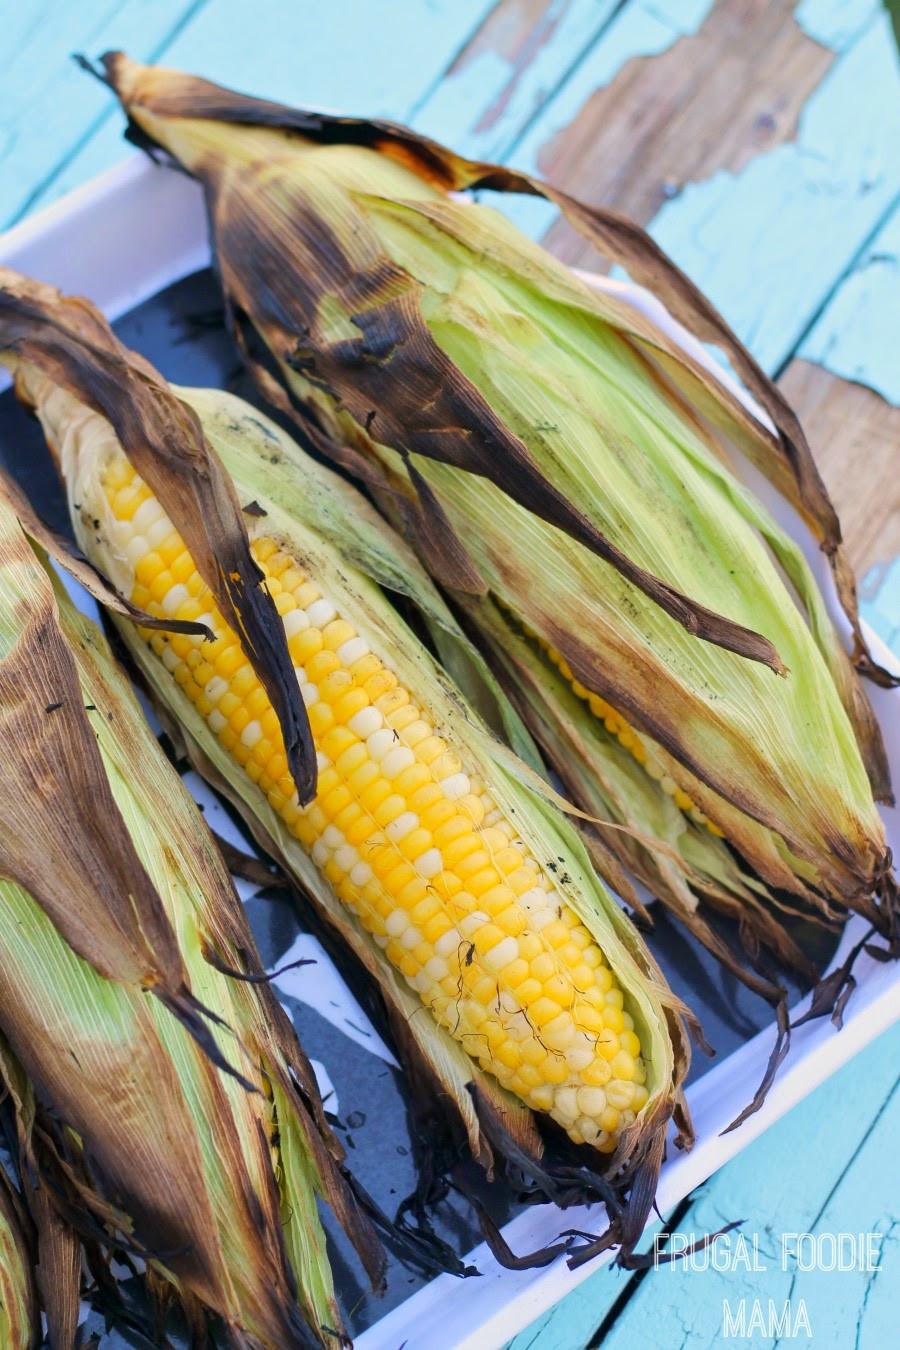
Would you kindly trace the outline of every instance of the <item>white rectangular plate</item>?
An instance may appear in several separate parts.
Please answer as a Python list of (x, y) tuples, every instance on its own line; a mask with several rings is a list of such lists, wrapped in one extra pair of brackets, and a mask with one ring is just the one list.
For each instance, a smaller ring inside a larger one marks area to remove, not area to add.
[[(210, 263), (206, 224), (200, 190), (190, 180), (136, 155), (0, 237), (0, 263), (92, 300), (113, 320), (175, 281)], [(704, 1075), (687, 1092), (699, 1140), (689, 1155), (673, 1149), (661, 1175), (657, 1204), (664, 1213), (730, 1159), (900, 1016), (900, 969), (862, 957), (854, 970), (860, 984), (848, 1005), (839, 1035), (825, 1018), (795, 1031), (791, 1050), (762, 1109), (731, 1134), (720, 1134), (746, 1103), (763, 1074), (772, 1044), (772, 1031), (763, 1031)], [(467, 1257), (484, 1275), (464, 1285), (446, 1275), (431, 1281), (356, 1339), (357, 1350), (394, 1350), (403, 1345), (440, 1350), (496, 1350), (610, 1258), (601, 1258), (573, 1274), (561, 1260), (542, 1270), (513, 1272), (499, 1268), (483, 1245)], [(503, 1230), (514, 1251), (530, 1251), (550, 1243), (562, 1228), (598, 1229), (598, 1210), (568, 1210), (564, 1217), (550, 1205), (524, 1211)], [(848, 632), (824, 558), (798, 517), (748, 464), (746, 477), (773, 514), (801, 543), (842, 633)], [(651, 295), (627, 284), (597, 279), (597, 284), (612, 287), (665, 326), (725, 380), (729, 380), (693, 338), (674, 322)], [(895, 783), (900, 781), (900, 693), (868, 688), (885, 735)], [(861, 920), (850, 922), (834, 961), (838, 964), (865, 930)], [(895, 810), (882, 813), (894, 854), (900, 857), (900, 827)], [(869, 634), (875, 656), (890, 666), (893, 659), (874, 635)], [(328, 962), (321, 973), (329, 979), (340, 979)]]

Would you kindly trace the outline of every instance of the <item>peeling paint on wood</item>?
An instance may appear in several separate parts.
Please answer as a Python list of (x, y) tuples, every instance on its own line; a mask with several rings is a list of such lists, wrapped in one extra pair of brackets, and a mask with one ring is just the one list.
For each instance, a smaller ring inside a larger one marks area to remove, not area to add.
[(879, 13), (833, 66), (802, 112), (795, 142), (756, 158), (739, 177), (720, 172), (705, 182), (687, 186), (679, 198), (665, 206), (652, 224), (653, 236), (703, 288), (767, 370), (777, 370), (791, 354), (833, 284), (888, 213), (898, 189), (897, 146), (900, 142), (900, 105), (897, 67), (887, 15)]
[[(865, 1274), (796, 1275), (792, 1263), (782, 1272), (781, 1243), (786, 1227), (797, 1232), (888, 1231), (895, 1219), (892, 1209), (896, 1196), (885, 1184), (885, 1160), (893, 1157), (893, 1141), (900, 1122), (900, 1097), (888, 1091), (895, 1074), (886, 1077), (884, 1070), (900, 1056), (900, 1029), (893, 1029), (878, 1040), (774, 1125), (766, 1135), (766, 1169), (754, 1146), (739, 1155), (705, 1185), (678, 1229), (683, 1233), (714, 1231), (731, 1219), (746, 1219), (742, 1230), (748, 1242), (756, 1235), (765, 1274), (737, 1269), (696, 1271), (674, 1268), (650, 1272), (603, 1343), (603, 1350), (670, 1350), (688, 1344), (692, 1350), (712, 1350), (722, 1344), (724, 1299), (734, 1308), (740, 1299), (773, 1299), (778, 1309), (792, 1293), (807, 1298), (813, 1341), (802, 1335), (797, 1342), (838, 1350), (853, 1345), (857, 1316), (861, 1312), (859, 1346), (879, 1350), (893, 1339), (877, 1339), (876, 1328), (886, 1328), (882, 1301), (869, 1312), (865, 1303)], [(877, 1278), (884, 1284), (898, 1277), (898, 1253), (885, 1247), (886, 1270)], [(583, 1342), (558, 1340), (553, 1350), (579, 1350)], [(773, 1350), (774, 1341), (760, 1334), (747, 1343)]]
[(583, 54), (597, 39), (618, 8), (621, 0), (501, 0), (476, 36), (415, 115), (415, 128), (450, 144), (460, 153), (475, 158), (502, 160)]
[(112, 35), (143, 61), (156, 60), (182, 21), (198, 11), (203, 2), (153, 5), (141, 0), (79, 0), (79, 4), (9, 4), (3, 6), (3, 40), (0, 55), (0, 228), (5, 228), (61, 193), (60, 174), (82, 146), (93, 142), (101, 122), (117, 122), (109, 95), (77, 69), (71, 59), (72, 51), (85, 50), (91, 53), (110, 45)]
[[(737, 175), (755, 157), (794, 137), (802, 108), (834, 60), (834, 54), (809, 38), (791, 18), (795, 0), (720, 0), (696, 34), (683, 37), (659, 56), (629, 61), (608, 86), (598, 89), (562, 134), (544, 144), (537, 160), (542, 174), (595, 202), (613, 206), (646, 225), (685, 182), (705, 179), (721, 168)], [(548, 247), (575, 264), (590, 261), (582, 241), (561, 222), (547, 236)]]
[(793, 360), (778, 383), (799, 416), (831, 496), (838, 507), (849, 556), (858, 576), (877, 562), (888, 561), (900, 551), (900, 408), (893, 407), (870, 389), (848, 381), (806, 360)]

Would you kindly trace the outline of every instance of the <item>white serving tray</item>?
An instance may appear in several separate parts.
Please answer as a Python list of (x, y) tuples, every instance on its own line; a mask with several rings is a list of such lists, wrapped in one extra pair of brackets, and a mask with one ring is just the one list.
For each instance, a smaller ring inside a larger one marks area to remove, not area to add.
[[(210, 263), (206, 224), (200, 189), (184, 175), (152, 164), (146, 157), (136, 154), (0, 237), (0, 263), (90, 299), (114, 320), (173, 282)], [(900, 968), (861, 957), (854, 968), (859, 985), (849, 1002), (840, 1034), (826, 1018), (795, 1030), (790, 1052), (762, 1108), (731, 1134), (719, 1133), (740, 1112), (763, 1074), (772, 1044), (772, 1030), (764, 1030), (705, 1074), (687, 1092), (699, 1139), (689, 1155), (671, 1149), (660, 1179), (657, 1200), (661, 1213), (671, 1208), (900, 1017)], [(572, 1273), (561, 1259), (543, 1270), (505, 1271), (482, 1245), (467, 1256), (484, 1277), (464, 1284), (447, 1275), (433, 1279), (356, 1339), (356, 1350), (497, 1350), (610, 1258), (610, 1253)], [(503, 1230), (515, 1251), (531, 1251), (552, 1241), (563, 1228), (598, 1230), (600, 1215), (596, 1208), (560, 1212), (549, 1204), (524, 1211)], [(775, 516), (800, 541), (842, 633), (848, 633), (825, 560), (801, 521), (749, 464), (745, 476)], [(647, 292), (622, 282), (593, 277), (594, 284), (614, 290), (665, 327), (733, 389), (763, 421), (764, 416), (707, 353)], [(886, 740), (895, 783), (900, 785), (900, 692), (868, 688)], [(850, 921), (833, 963), (838, 964), (866, 929), (861, 920)], [(894, 856), (900, 856), (900, 812), (882, 812)], [(890, 666), (894, 659), (874, 635), (867, 632), (875, 657)], [(323, 953), (320, 975), (331, 983), (340, 978)], [(356, 1004), (348, 990), (344, 1007)]]

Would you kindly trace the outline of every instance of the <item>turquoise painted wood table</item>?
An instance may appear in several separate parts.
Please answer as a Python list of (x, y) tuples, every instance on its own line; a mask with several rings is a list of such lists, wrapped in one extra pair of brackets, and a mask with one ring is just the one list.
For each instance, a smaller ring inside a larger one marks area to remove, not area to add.
[[(900, 304), (900, 84), (889, 21), (876, 0), (348, 0), (0, 0), (0, 229), (43, 206), (126, 154), (110, 97), (73, 67), (69, 54), (121, 46), (140, 59), (166, 62), (277, 99), (405, 120), (469, 153), (535, 169), (595, 202), (618, 207), (638, 218), (708, 294), (797, 406), (842, 515), (867, 619), (900, 657), (900, 363), (897, 359)], [(900, 1129), (899, 1028), (874, 1043), (663, 1220), (679, 1233), (704, 1232), (743, 1217), (751, 1269), (664, 1269), (636, 1276), (599, 1271), (512, 1343), (510, 1350), (706, 1346), (731, 1338), (766, 1347), (794, 1339), (833, 1349), (882, 1350), (897, 1343), (900, 1216), (895, 1140)], [(843, 1234), (877, 1235), (877, 1260), (855, 1261), (853, 1270), (800, 1270), (788, 1233), (824, 1236)], [(526, 201), (513, 208), (520, 225), (574, 263), (596, 263), (544, 204)], [(766, 1325), (769, 1299), (794, 1311), (780, 1327)], [(761, 1324), (753, 1322), (754, 1299), (763, 1303)]]

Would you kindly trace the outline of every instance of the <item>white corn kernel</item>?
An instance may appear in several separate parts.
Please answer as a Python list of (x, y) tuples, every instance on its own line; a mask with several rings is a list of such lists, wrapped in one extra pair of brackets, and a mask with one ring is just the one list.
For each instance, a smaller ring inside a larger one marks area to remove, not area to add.
[(359, 859), (352, 867), (349, 873), (349, 879), (354, 886), (361, 887), (371, 880), (374, 874), (369, 864)]
[(309, 618), (305, 610), (299, 608), (295, 608), (283, 616), (283, 621), (285, 633), (288, 640), (297, 634), (310, 626)]
[(228, 682), (219, 676), (213, 676), (207, 683), (204, 689), (204, 693), (211, 702), (217, 703), (222, 696), (228, 689)]
[(244, 728), (240, 737), (241, 743), (246, 747), (252, 749), (262, 737), (263, 734), (261, 724), (258, 720), (251, 720)]
[(321, 837), (331, 851), (340, 848), (346, 841), (343, 833), (335, 824), (330, 823), (324, 829)]
[(469, 776), (462, 771), (451, 775), (441, 781), (438, 785), (442, 790), (447, 798), (451, 800), (456, 800), (469, 794), (471, 787)]
[(314, 863), (320, 868), (324, 867), (330, 858), (332, 851), (321, 836), (314, 844), (311, 852)]
[(518, 943), (515, 937), (507, 936), (493, 947), (483, 954), (482, 959), (485, 964), (495, 972), (499, 972), (518, 957)]
[(398, 940), (401, 946), (408, 950), (412, 950), (423, 942), (423, 936), (420, 930), (410, 923), (401, 935)]
[(208, 725), (215, 734), (219, 734), (224, 729), (227, 724), (225, 717), (215, 708), (209, 714), (207, 720)]
[(335, 850), (333, 859), (336, 865), (340, 867), (345, 873), (349, 873), (359, 858), (358, 852), (354, 846), (348, 843), (344, 843)]
[(349, 639), (338, 648), (336, 653), (343, 666), (349, 666), (369, 653), (370, 647), (364, 638), (358, 636)]
[(126, 558), (133, 568), (135, 567), (150, 550), (146, 539), (141, 534), (130, 539), (125, 548)]
[(434, 945), (436, 957), (446, 958), (457, 952), (463, 937), (458, 928), (451, 928), (437, 939)]
[(381, 759), (381, 771), (389, 781), (398, 776), (401, 772), (415, 764), (416, 760), (413, 751), (404, 745), (396, 745)]
[(459, 928), (465, 937), (471, 939), (474, 935), (482, 926), (490, 921), (487, 915), (483, 912), (476, 910), (465, 916), (459, 922)]
[(172, 532), (172, 522), (165, 516), (163, 516), (148, 527), (146, 531), (145, 537), (150, 550), (154, 550)]
[(180, 663), (181, 659), (174, 651), (168, 643), (163, 649), (161, 658), (163, 663), (168, 670), (172, 672), (177, 668)]
[(598, 1087), (583, 1086), (578, 1088), (577, 1097), (580, 1113), (589, 1118), (598, 1118), (606, 1108), (607, 1102), (607, 1096), (603, 1089)]
[(436, 955), (429, 959), (424, 968), (424, 970), (433, 982), (438, 982), (450, 974), (450, 970), (447, 962), (440, 957)]
[(557, 1091), (553, 1115), (564, 1124), (573, 1124), (579, 1115), (578, 1102), (575, 1089), (571, 1087), (563, 1087)]
[(167, 593), (163, 599), (161, 606), (166, 616), (174, 617), (180, 607), (190, 599), (189, 592), (184, 584), (175, 584)]
[(419, 816), (414, 812), (408, 811), (402, 813), (393, 821), (386, 826), (385, 833), (391, 841), (397, 843), (419, 826)]
[(337, 617), (337, 610), (331, 601), (325, 598), (321, 598), (311, 603), (305, 610), (311, 626), (321, 629)]
[(157, 499), (151, 495), (137, 509), (132, 518), (132, 528), (141, 534), (145, 535), (151, 526), (161, 519), (165, 519), (165, 514)]
[(305, 673), (301, 672), (302, 678), (300, 684), (300, 693), (306, 707), (309, 708), (319, 701), (319, 691), (316, 685), (306, 680)]
[(366, 738), (367, 749), (372, 758), (380, 762), (396, 743), (395, 736), (393, 730), (383, 726)]
[(380, 711), (370, 704), (352, 716), (347, 723), (348, 728), (362, 740), (366, 740), (383, 726), (383, 717)]
[(416, 870), (424, 879), (429, 880), (442, 870), (443, 864), (440, 850), (436, 847), (431, 847), (418, 857), (413, 864)]

